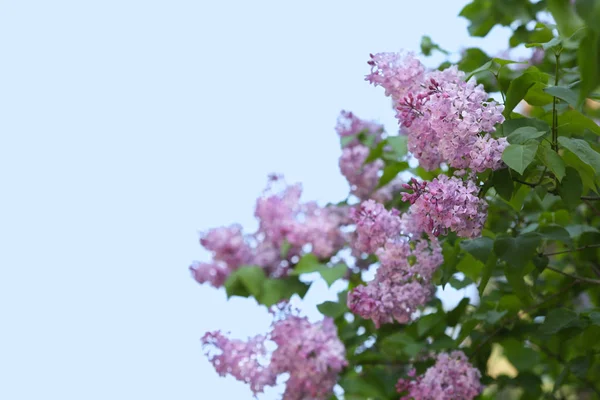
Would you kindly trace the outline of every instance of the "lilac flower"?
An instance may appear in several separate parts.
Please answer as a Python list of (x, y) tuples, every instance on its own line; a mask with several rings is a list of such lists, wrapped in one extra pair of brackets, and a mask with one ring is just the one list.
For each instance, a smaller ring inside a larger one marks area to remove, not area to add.
[(358, 250), (367, 253), (373, 253), (386, 242), (388, 238), (395, 236), (400, 232), (400, 219), (396, 210), (390, 212), (385, 209), (383, 205), (372, 200), (368, 200), (360, 204), (358, 208), (353, 209), (352, 216), (356, 224), (356, 239), (352, 245)]
[(501, 158), (504, 150), (508, 145), (506, 138), (495, 139), (486, 134), (484, 137), (479, 136), (473, 144), (469, 155), (471, 159), (470, 168), (477, 172), (482, 172), (489, 168), (489, 169), (496, 170), (506, 166), (505, 165)]
[[(207, 333), (202, 339), (210, 360), (220, 375), (230, 374), (237, 379), (249, 384), (254, 394), (263, 392), (265, 386), (275, 386), (277, 375), (289, 373), (283, 400), (302, 400), (307, 399), (326, 400), (331, 394), (339, 373), (347, 364), (344, 345), (337, 336), (336, 327), (330, 317), (312, 324), (305, 318), (285, 312), (283, 316), (273, 323), (271, 332), (266, 336), (257, 336), (246, 342), (227, 338), (219, 332)], [(277, 347), (273, 352), (267, 352), (265, 344), (272, 341)]]
[(300, 198), (302, 191), (301, 185), (296, 185), (287, 187), (280, 193), (276, 193), (271, 195), (260, 197), (257, 201), (255, 211), (255, 215), (259, 220), (259, 231), (264, 234), (266, 239), (279, 247), (284, 243), (289, 233), (295, 229), (296, 225), (296, 216), (300, 209)]
[(403, 193), (403, 200), (412, 202), (410, 210), (414, 217), (414, 221), (421, 229), (436, 236), (447, 231), (455, 231), (460, 237), (474, 238), (479, 236), (487, 217), (487, 202), (478, 196), (479, 189), (472, 180), (464, 181), (456, 177), (449, 177), (442, 174), (424, 186), (413, 179), (411, 183), (415, 190), (413, 194)]
[[(342, 110), (337, 120), (336, 131), (340, 138), (355, 136), (362, 132), (369, 136), (374, 136), (374, 142), (379, 142), (384, 131), (383, 125), (377, 123), (373, 121), (362, 120), (351, 112)], [(361, 143), (356, 139), (355, 139), (346, 144), (346, 146), (351, 146), (358, 145)]]
[(275, 373), (289, 373), (283, 400), (326, 399), (330, 396), (338, 374), (347, 364), (344, 345), (337, 337), (337, 331), (332, 319), (326, 317), (323, 321), (313, 324), (306, 319), (296, 316), (288, 316), (287, 318), (275, 323), (270, 337), (278, 346), (271, 357), (271, 370)]
[[(291, 258), (302, 255), (307, 244), (316, 256), (324, 260), (336, 254), (347, 243), (346, 234), (342, 232), (341, 227), (350, 223), (347, 210), (320, 207), (315, 203), (300, 203), (301, 185), (287, 186), (281, 192), (270, 193), (274, 184), (282, 180), (278, 177), (272, 177), (268, 188), (264, 195), (257, 200), (255, 215), (259, 220), (259, 230), (251, 235), (243, 235), (241, 227), (237, 225), (212, 229), (201, 235), (200, 244), (212, 253), (214, 262), (208, 263), (194, 262), (190, 267), (193, 277), (200, 283), (207, 282), (216, 287), (221, 287), (232, 272), (244, 265), (255, 265), (264, 268), (266, 275), (272, 278), (281, 278), (287, 275)], [(286, 243), (290, 246), (284, 258), (281, 254), (281, 248)]]
[(311, 252), (321, 259), (327, 259), (339, 251), (346, 244), (346, 240), (339, 227), (346, 221), (346, 217), (337, 212), (334, 207), (326, 208), (322, 208), (313, 204), (312, 208), (305, 204), (303, 214), (304, 220), (296, 223), (295, 227), (289, 234), (287, 238), (288, 242), (299, 247), (307, 244), (311, 244)]
[(371, 73), (366, 76), (365, 80), (376, 86), (382, 86), (385, 90), (385, 96), (391, 96), (395, 103), (401, 99), (411, 91), (418, 88), (419, 83), (423, 80), (425, 71), (424, 67), (418, 59), (416, 59), (412, 53), (405, 54), (397, 53), (378, 53), (376, 54), (371, 54), (368, 63), (371, 67)]
[(443, 259), (439, 243), (434, 236), (431, 240), (419, 239), (411, 241), (406, 237), (399, 237), (395, 239), (390, 239), (377, 252), (381, 264), (377, 270), (375, 278), (365, 286), (359, 286), (349, 293), (348, 300), (348, 306), (352, 312), (357, 314), (366, 319), (371, 319), (377, 327), (385, 323), (396, 321), (400, 323), (408, 323), (417, 308), (427, 303), (433, 294), (433, 286), (431, 282), (433, 274), (442, 263)]
[[(453, 400), (457, 399), (466, 400), (471, 400), (480, 394), (483, 388), (480, 382), (481, 375), (478, 369), (474, 368), (469, 362), (463, 351), (455, 351), (449, 354), (447, 353), (440, 353), (437, 357), (435, 365), (431, 367), (421, 376), (411, 380), (400, 379), (397, 385), (397, 389), (399, 393), (408, 393), (400, 399), (402, 400)], [(413, 378), (415, 374), (414, 370), (409, 373), (409, 377)]]
[(226, 264), (218, 262), (209, 263), (205, 263), (197, 261), (194, 261), (189, 268), (194, 279), (201, 284), (207, 282), (214, 287), (218, 288), (222, 286), (231, 272)]
[(218, 332), (208, 332), (203, 336), (202, 341), (205, 349), (207, 349), (207, 356), (215, 368), (216, 372), (221, 376), (231, 375), (235, 378), (250, 385), (251, 390), (256, 394), (262, 392), (265, 386), (271, 386), (275, 385), (277, 375), (272, 372), (269, 365), (263, 361), (267, 358), (267, 351), (265, 345), (266, 338), (262, 335), (256, 336), (246, 341), (227, 338), (222, 333)]
[(213, 253), (213, 259), (224, 262), (230, 269), (234, 269), (248, 262), (251, 257), (251, 251), (243, 235), (241, 226), (237, 225), (233, 225), (228, 227), (221, 227), (209, 230), (201, 235), (200, 242), (202, 246)]
[(434, 291), (432, 285), (428, 283), (424, 284), (415, 280), (408, 280), (394, 281), (390, 279), (380, 280), (377, 278), (365, 286), (358, 286), (348, 294), (347, 305), (351, 311), (365, 319), (371, 319), (377, 328), (386, 323), (392, 323), (394, 320), (400, 323), (406, 323), (410, 321), (412, 314), (416, 311), (418, 307), (424, 305), (431, 297)]
[[(443, 161), (453, 168), (468, 168), (472, 166), (473, 147), (476, 143), (481, 146), (478, 140), (480, 133), (490, 133), (495, 131), (495, 125), (504, 121), (502, 114), (503, 107), (494, 101), (488, 101), (488, 95), (484, 90), (482, 85), (477, 85), (474, 79), (465, 82), (463, 73), (454, 66), (443, 71), (432, 71), (426, 72), (420, 62), (413, 57), (394, 53), (380, 53), (371, 57), (370, 63), (372, 70), (365, 78), (375, 85), (384, 87), (386, 95), (392, 97), (397, 113), (397, 117), (404, 133), (408, 135), (408, 150), (418, 159), (421, 166), (428, 170), (437, 169)], [(489, 165), (478, 160), (477, 169)], [(491, 169), (501, 164), (489, 164)]]
[(351, 187), (351, 193), (361, 199), (368, 199), (373, 192), (377, 185), (379, 180), (379, 172), (383, 169), (384, 165), (383, 161), (379, 159), (367, 164), (364, 163), (370, 152), (369, 148), (358, 143), (357, 145), (346, 147), (342, 150), (342, 155), (339, 160), (339, 166), (342, 174), (348, 181)]

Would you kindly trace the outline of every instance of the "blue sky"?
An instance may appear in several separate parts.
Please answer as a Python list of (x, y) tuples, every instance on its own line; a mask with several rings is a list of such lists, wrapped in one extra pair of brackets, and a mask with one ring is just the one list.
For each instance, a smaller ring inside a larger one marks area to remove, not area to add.
[[(0, 176), (3, 192), (0, 214), (0, 318), (0, 399), (214, 399), (252, 399), (249, 390), (241, 383), (218, 377), (203, 355), (199, 339), (206, 330), (221, 329), (242, 337), (262, 332), (270, 325), (266, 311), (247, 299), (226, 300), (223, 292), (194, 283), (186, 269), (193, 259), (208, 260), (209, 255), (199, 247), (197, 231), (238, 222), (251, 232), (256, 226), (252, 210), (270, 172), (282, 172), (289, 182), (304, 182), (304, 199), (325, 202), (344, 199), (348, 188), (338, 169), (339, 144), (333, 128), (340, 109), (347, 109), (364, 118), (379, 120), (393, 133), (396, 126), (388, 97), (364, 81), (369, 53), (417, 48), (424, 33), (452, 51), (481, 42), (467, 37), (466, 20), (455, 17), (466, 1), (253, 1), (45, 1), (0, 1)], [(485, 47), (494, 54), (507, 46), (506, 32), (494, 30)], [(331, 295), (318, 283), (309, 295), (309, 306)]]

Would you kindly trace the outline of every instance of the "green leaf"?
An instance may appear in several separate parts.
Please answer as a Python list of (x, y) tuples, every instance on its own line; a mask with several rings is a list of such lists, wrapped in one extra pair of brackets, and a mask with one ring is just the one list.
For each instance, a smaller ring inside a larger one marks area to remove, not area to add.
[(445, 286), (456, 271), (456, 266), (458, 262), (459, 249), (448, 241), (444, 241), (442, 248), (442, 254), (444, 258), (444, 262), (441, 267), (442, 275), (440, 285)]
[(422, 36), (420, 45), (421, 51), (425, 56), (430, 56), (433, 50), (437, 50), (444, 54), (449, 54), (448, 51), (447, 51), (443, 49), (437, 44), (432, 41), (431, 37), (430, 37), (426, 35)]
[(534, 118), (513, 118), (505, 121), (501, 126), (503, 131), (502, 131), (504, 136), (508, 136), (512, 133), (519, 128), (524, 127), (531, 127), (536, 128), (537, 131), (548, 132), (550, 131), (550, 127), (546, 121), (540, 119)]
[(589, 188), (595, 191), (595, 192), (599, 192), (598, 185), (600, 183), (599, 176), (595, 172), (593, 168), (585, 163), (571, 151), (565, 150), (561, 156), (567, 166), (577, 171), (582, 184), (582, 188), (581, 192), (587, 192)]
[(515, 238), (508, 236), (498, 236), (494, 243), (494, 252), (512, 268), (519, 269), (523, 269), (532, 258), (536, 252), (537, 246), (541, 243), (541, 238), (539, 234), (533, 232), (520, 235)]
[(367, 381), (363, 379), (358, 379), (357, 377), (345, 376), (340, 379), (340, 385), (344, 390), (344, 399), (349, 400), (376, 399), (382, 399), (386, 398), (386, 394), (378, 384)]
[(458, 346), (455, 340), (454, 340), (450, 337), (444, 334), (434, 339), (433, 343), (429, 346), (430, 349), (436, 351), (440, 351), (448, 349), (454, 349), (458, 347)]
[(553, 96), (550, 95), (542, 90), (546, 87), (546, 83), (536, 82), (528, 91), (524, 98), (525, 101), (531, 105), (543, 107), (543, 106), (550, 105), (553, 101)]
[(554, 86), (543, 89), (544, 91), (555, 97), (559, 98), (565, 101), (574, 108), (578, 108), (578, 93), (572, 89), (564, 86)]
[(600, 154), (592, 149), (589, 144), (586, 140), (570, 138), (561, 136), (558, 139), (559, 144), (572, 152), (579, 157), (580, 160), (589, 165), (593, 168), (596, 174), (600, 175)]
[(503, 198), (509, 202), (511, 198), (514, 190), (514, 182), (513, 182), (508, 168), (503, 168), (492, 172), (492, 183), (497, 193)]
[(512, 80), (507, 90), (506, 95), (505, 107), (503, 113), (507, 118), (512, 111), (526, 95), (530, 88), (534, 86), (537, 83), (544, 83), (544, 77), (538, 68), (533, 66), (525, 70), (522, 75)]
[(461, 260), (456, 267), (457, 271), (461, 272), (473, 281), (477, 281), (481, 272), (483, 268), (483, 263), (474, 257), (470, 253), (466, 253), (464, 257)]
[(565, 164), (561, 157), (553, 150), (549, 147), (545, 146), (539, 146), (537, 155), (542, 164), (548, 168), (557, 178), (561, 182), (565, 175)]
[(459, 70), (467, 72), (473, 71), (490, 60), (489, 56), (479, 48), (468, 48), (463, 51), (463, 57), (458, 66)]
[(372, 162), (382, 157), (384, 148), (387, 144), (387, 140), (382, 140), (382, 141), (378, 143), (376, 147), (372, 149), (371, 150), (367, 158), (365, 159), (364, 164), (367, 164)]
[(328, 286), (330, 286), (336, 281), (344, 277), (348, 269), (347, 265), (343, 263), (339, 263), (331, 267), (327, 267), (323, 268), (319, 271), (324, 280), (327, 282)]
[(575, 2), (576, 6), (576, 11), (578, 15), (582, 18), (589, 28), (600, 34), (600, 3), (596, 0), (578, 0)]
[(575, 224), (573, 225), (569, 225), (565, 227), (566, 229), (569, 233), (572, 238), (576, 238), (583, 234), (583, 233), (588, 232), (600, 233), (600, 230), (594, 227), (587, 225), (579, 224)]
[(457, 278), (453, 276), (450, 280), (449, 282), (452, 287), (458, 290), (464, 289), (466, 287), (474, 283), (470, 278), (466, 277), (462, 280), (460, 280)]
[(600, 312), (596, 311), (595, 312), (591, 312), (589, 315), (589, 317), (593, 324), (598, 325), (600, 326)]
[(563, 243), (569, 246), (573, 246), (572, 240), (569, 233), (566, 229), (559, 225), (547, 225), (549, 226), (544, 226), (538, 229), (538, 231), (544, 239), (554, 241), (558, 241)]
[(576, 376), (580, 378), (585, 379), (590, 369), (592, 355), (589, 354), (585, 356), (581, 356), (574, 359), (569, 362), (570, 371)]
[(328, 268), (323, 264), (321, 263), (315, 255), (311, 253), (308, 253), (303, 256), (295, 266), (293, 270), (290, 274), (293, 275), (299, 275), (304, 273), (319, 272), (324, 268)]
[(569, 0), (547, 0), (547, 6), (557, 24), (558, 30), (562, 37), (569, 37), (583, 25), (583, 22), (577, 15)]
[(482, 276), (478, 286), (478, 290), (480, 297), (482, 296), (489, 280), (493, 273), (494, 268), (496, 267), (498, 258), (494, 252), (492, 252), (486, 263), (482, 272)]
[(578, 172), (573, 168), (567, 166), (565, 176), (560, 184), (558, 188), (559, 193), (564, 202), (569, 209), (573, 209), (580, 203), (580, 199), (583, 189), (583, 185), (580, 177)]
[(277, 303), (282, 300), (290, 299), (293, 294), (298, 294), (302, 299), (308, 290), (308, 285), (305, 284), (299, 281), (298, 277), (288, 277), (290, 278), (278, 279), (268, 279), (264, 281), (261, 296), (256, 300), (261, 304), (265, 305), (268, 307)]
[(237, 296), (247, 297), (251, 295), (257, 298), (259, 297), (262, 291), (263, 283), (266, 279), (264, 269), (258, 266), (242, 266), (230, 275), (224, 284), (228, 297)]
[(405, 135), (401, 135), (397, 136), (390, 136), (386, 139), (388, 144), (390, 145), (393, 151), (396, 158), (399, 159), (406, 155), (408, 151), (407, 148), (407, 141), (408, 137)]
[(286, 259), (287, 257), (287, 255), (291, 247), (291, 244), (286, 240), (288, 239), (284, 239), (280, 249), (280, 256), (282, 259)]
[(561, 386), (567, 376), (568, 376), (569, 372), (569, 366), (564, 366), (561, 372), (556, 379), (554, 383), (552, 394), (556, 393), (556, 392)]
[(377, 188), (381, 188), (390, 182), (402, 171), (406, 170), (409, 166), (407, 162), (397, 162), (388, 165), (384, 168), (383, 173), (379, 181)]
[(455, 308), (447, 313), (446, 318), (446, 322), (447, 326), (455, 326), (460, 322), (461, 318), (465, 313), (466, 309), (469, 304), (469, 298), (463, 298)]
[(554, 334), (567, 327), (572, 323), (578, 319), (578, 315), (574, 311), (564, 308), (557, 308), (559, 309), (554, 309), (549, 312), (540, 328), (541, 332), (545, 334)]
[(417, 336), (422, 337), (429, 332), (435, 327), (443, 323), (445, 318), (444, 314), (440, 313), (434, 313), (419, 317), (417, 324)]
[(325, 301), (317, 306), (318, 310), (324, 315), (335, 319), (336, 318), (343, 315), (348, 309), (345, 304), (343, 304), (336, 302), (329, 301)]
[(425, 345), (425, 343), (416, 341), (413, 337), (404, 332), (398, 332), (384, 338), (382, 342), (384, 349), (388, 349), (390, 351), (396, 351), (400, 350), (401, 352), (413, 357), (417, 355)]
[(516, 192), (511, 199), (509, 203), (509, 204), (514, 210), (518, 212), (522, 209), (524, 202), (526, 198), (529, 194), (531, 190), (531, 188), (525, 185), (517, 185), (521, 187), (519, 187)]
[(340, 143), (342, 148), (344, 148), (346, 147), (352, 142), (356, 139), (355, 135), (351, 135), (353, 136), (344, 136), (340, 138)]
[(504, 354), (515, 368), (521, 373), (524, 371), (532, 370), (539, 363), (540, 359), (539, 353), (528, 347), (526, 347), (524, 343), (514, 338), (509, 338), (501, 343)]
[(318, 258), (313, 253), (308, 253), (302, 257), (290, 274), (293, 276), (297, 276), (306, 273), (318, 272), (327, 283), (329, 287), (337, 280), (343, 277), (348, 269), (347, 265), (343, 263), (339, 263), (333, 266), (329, 266), (319, 262)]
[(522, 25), (517, 28), (514, 32), (510, 39), (509, 43), (510, 47), (515, 47), (524, 42), (526, 46), (530, 43), (544, 43), (550, 41), (553, 37), (552, 31), (549, 27), (542, 23), (538, 22), (535, 27), (532, 31), (527, 30), (526, 25)]
[(547, 50), (557, 46), (561, 45), (562, 42), (560, 38), (555, 37), (544, 43), (535, 42), (537, 43), (531, 43), (525, 44), (525, 47), (528, 48), (535, 47), (539, 47), (545, 50)]
[(513, 144), (507, 146), (502, 155), (502, 160), (511, 168), (521, 175), (534, 159), (539, 145), (538, 143), (530, 143), (525, 145)]
[(499, 57), (496, 57), (492, 58), (492, 61), (500, 65), (501, 66), (503, 66), (511, 64), (527, 64), (527, 62), (513, 60), (498, 58)]
[(515, 295), (526, 305), (532, 304), (532, 299), (530, 293), (530, 289), (523, 279), (524, 273), (523, 269), (519, 269), (509, 263), (507, 263), (504, 269), (505, 276)]
[(521, 127), (513, 131), (507, 138), (508, 142), (512, 144), (524, 144), (533, 139), (536, 139), (540, 137), (545, 135), (548, 131), (540, 131), (533, 127)]
[(579, 102), (581, 104), (589, 94), (597, 88), (600, 83), (600, 35), (592, 30), (588, 28), (588, 31), (581, 41), (578, 53), (578, 62), (580, 69), (581, 80)]
[[(559, 115), (558, 116), (559, 135), (562, 132), (568, 132), (572, 135), (583, 135), (587, 129), (600, 136), (600, 125), (599, 125), (591, 119), (577, 110), (571, 109)], [(544, 118), (551, 122), (552, 117), (552, 113), (548, 113)]]
[(535, 255), (532, 260), (533, 263), (536, 269), (532, 273), (536, 278), (539, 274), (545, 270), (549, 263), (549, 257), (544, 255)]
[(494, 242), (491, 238), (485, 237), (474, 238), (476, 239), (465, 240), (460, 243), (461, 248), (469, 253), (473, 256), (480, 261), (484, 263), (488, 260), (489, 256), (493, 249)]
[(471, 72), (466, 78), (467, 81), (472, 77), (477, 74), (481, 72), (488, 71), (490, 70), (493, 64), (493, 61), (491, 60), (487, 62), (480, 67), (472, 71)]
[(474, 318), (479, 319), (477, 320), (485, 321), (490, 324), (495, 324), (502, 319), (503, 316), (507, 314), (506, 310), (499, 312), (495, 310), (490, 310), (483, 313), (479, 313), (474, 315)]

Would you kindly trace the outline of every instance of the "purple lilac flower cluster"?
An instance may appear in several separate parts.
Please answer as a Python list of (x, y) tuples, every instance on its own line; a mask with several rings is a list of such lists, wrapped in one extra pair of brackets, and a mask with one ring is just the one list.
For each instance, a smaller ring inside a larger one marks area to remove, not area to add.
[(479, 188), (470, 178), (465, 181), (455, 176), (451, 177), (442, 174), (430, 182), (420, 182), (413, 178), (409, 184), (405, 184), (405, 188), (414, 191), (410, 193), (402, 193), (403, 201), (410, 201), (411, 205), (410, 209), (414, 216), (414, 222), (421, 229), (434, 235), (445, 234), (449, 231), (456, 232), (458, 236), (472, 238), (480, 236), (482, 228), (487, 218), (487, 201), (478, 197)]
[(381, 188), (377, 189), (377, 185), (384, 166), (383, 160), (377, 159), (369, 163), (364, 164), (370, 153), (370, 148), (360, 142), (356, 137), (360, 132), (371, 139), (373, 144), (382, 141), (383, 126), (371, 121), (364, 121), (351, 112), (342, 111), (338, 119), (336, 130), (340, 138), (346, 138), (355, 137), (344, 146), (339, 161), (339, 167), (342, 174), (347, 180), (351, 189), (351, 193), (362, 200), (373, 199), (382, 202), (390, 201), (395, 193), (400, 190), (400, 180), (395, 180)]
[(407, 393), (399, 400), (453, 400), (457, 399), (466, 400), (471, 400), (481, 393), (483, 388), (480, 382), (481, 375), (478, 369), (474, 368), (469, 362), (463, 351), (456, 351), (449, 353), (441, 353), (437, 355), (436, 363), (431, 367), (421, 376), (414, 378), (415, 374), (414, 369), (408, 374), (412, 379), (400, 379), (396, 387), (399, 393)]
[[(251, 235), (243, 235), (241, 227), (237, 225), (215, 228), (201, 235), (200, 242), (203, 247), (212, 252), (213, 261), (208, 263), (195, 261), (190, 267), (193, 277), (200, 283), (208, 282), (215, 287), (221, 287), (232, 272), (244, 265), (256, 265), (264, 268), (267, 275), (273, 277), (281, 277), (287, 274), (290, 265), (289, 261), (292, 257), (301, 255), (308, 244), (313, 254), (322, 259), (326, 259), (337, 253), (346, 243), (345, 234), (339, 229), (349, 221), (343, 210), (332, 207), (320, 207), (314, 202), (300, 203), (301, 189), (300, 184), (287, 187), (279, 193), (267, 193), (257, 200), (255, 215), (259, 221), (258, 231)], [(283, 258), (280, 250), (285, 243), (290, 247)]]
[[(463, 73), (454, 67), (441, 71), (429, 71), (412, 54), (380, 53), (370, 56), (371, 73), (365, 78), (376, 86), (382, 86), (393, 101), (402, 130), (408, 137), (408, 149), (426, 170), (438, 169), (443, 163), (461, 170), (451, 177), (442, 174), (429, 182), (414, 180), (402, 185), (398, 178), (382, 188), (377, 187), (385, 163), (380, 158), (365, 164), (371, 150), (362, 142), (379, 143), (384, 139), (383, 127), (377, 123), (360, 119), (350, 112), (342, 111), (335, 128), (344, 145), (339, 162), (340, 171), (349, 183), (351, 193), (363, 202), (355, 207), (320, 207), (314, 202), (300, 202), (301, 185), (288, 186), (276, 192), (272, 187), (281, 182), (280, 177), (273, 177), (265, 193), (257, 201), (255, 211), (260, 226), (254, 234), (244, 234), (238, 225), (215, 228), (201, 235), (200, 244), (212, 253), (212, 263), (195, 262), (189, 267), (198, 282), (221, 287), (232, 272), (244, 265), (259, 265), (270, 278), (286, 277), (297, 258), (309, 251), (325, 261), (349, 243), (358, 267), (367, 254), (376, 254), (380, 264), (373, 280), (349, 292), (347, 303), (352, 312), (374, 322), (377, 327), (392, 322), (408, 323), (417, 309), (427, 303), (434, 294), (433, 275), (443, 262), (442, 251), (437, 236), (451, 231), (462, 237), (479, 237), (487, 215), (487, 203), (478, 197), (479, 188), (474, 179), (476, 172), (505, 167), (500, 157), (507, 145), (506, 140), (491, 137), (496, 125), (504, 120), (501, 106), (490, 100), (484, 89), (473, 80), (465, 82)], [(255, 395), (276, 384), (280, 374), (289, 375), (283, 400), (328, 399), (339, 373), (347, 365), (344, 346), (337, 336), (335, 325), (329, 317), (314, 324), (286, 309), (273, 323), (271, 332), (245, 341), (231, 339), (219, 332), (209, 332), (202, 338), (210, 359), (220, 376), (228, 374), (248, 384)], [(435, 365), (417, 378), (412, 370), (409, 380), (400, 379), (397, 388), (403, 399), (472, 399), (481, 392), (480, 373), (468, 363), (463, 352), (438, 354)], [(397, 210), (387, 210), (382, 203), (390, 201), (401, 188), (407, 189), (401, 199), (412, 204), (402, 216)], [(344, 228), (352, 223), (355, 227), (349, 238)]]
[(349, 293), (347, 302), (350, 310), (366, 319), (371, 319), (377, 327), (395, 321), (402, 323), (409, 322), (413, 313), (430, 299), (434, 292), (431, 280), (434, 272), (443, 261), (440, 244), (435, 237), (424, 239), (416, 227), (411, 215), (407, 213), (400, 217), (397, 210), (388, 211), (381, 204), (369, 199), (352, 212), (356, 225), (356, 238), (352, 244), (355, 249), (368, 253), (377, 253), (380, 263), (375, 278), (365, 286), (359, 286)]
[(502, 106), (489, 99), (482, 85), (477, 85), (474, 79), (464, 82), (464, 73), (453, 67), (440, 71), (426, 71), (423, 65), (411, 54), (387, 53), (378, 53), (370, 57), (371, 73), (366, 76), (366, 80), (377, 86), (383, 86), (386, 95), (391, 97), (397, 112), (396, 116), (403, 130), (408, 136), (408, 149), (416, 157), (423, 168), (430, 170), (438, 168), (443, 161), (452, 167), (462, 169), (468, 168), (480, 172), (488, 168), (496, 169), (502, 166), (501, 158), (502, 152), (508, 144), (505, 138), (495, 139), (488, 135), (481, 139), (481, 134), (495, 132), (495, 125), (504, 121)]
[[(338, 374), (347, 364), (344, 345), (337, 337), (337, 331), (332, 319), (328, 318), (312, 324), (305, 318), (285, 312), (283, 316), (274, 321), (271, 332), (267, 336), (260, 335), (245, 341), (231, 339), (218, 332), (208, 332), (202, 340), (210, 360), (221, 377), (230, 374), (235, 378), (248, 384), (255, 395), (262, 392), (266, 386), (276, 385), (277, 377), (282, 374), (289, 374), (283, 400), (302, 400), (306, 399), (325, 400), (330, 396)], [(269, 353), (265, 344), (269, 342), (275, 344), (277, 348)]]

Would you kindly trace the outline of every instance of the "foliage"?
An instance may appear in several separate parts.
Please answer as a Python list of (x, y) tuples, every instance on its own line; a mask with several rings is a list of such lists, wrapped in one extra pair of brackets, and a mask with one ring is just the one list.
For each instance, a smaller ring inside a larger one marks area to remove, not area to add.
[[(326, 301), (318, 309), (334, 321), (349, 364), (341, 372), (337, 381), (344, 394), (330, 397), (350, 399), (399, 399), (395, 384), (412, 370), (422, 376), (435, 363), (432, 355), (461, 349), (480, 373), (484, 390), (477, 398), (541, 399), (600, 399), (600, 196), (600, 127), (597, 122), (600, 111), (600, 31), (600, 0), (541, 0), (474, 0), (459, 14), (469, 21), (469, 33), (484, 38), (496, 24), (511, 28), (509, 47), (531, 47), (534, 57), (526, 62), (489, 57), (482, 48), (466, 48), (456, 66), (483, 84), (486, 91), (502, 98), (504, 122), (497, 124), (495, 136), (508, 140), (502, 154), (503, 168), (489, 167), (475, 173), (479, 188), (478, 197), (487, 201), (487, 220), (478, 235), (457, 235), (452, 228), (436, 232), (443, 261), (431, 279), (435, 285), (460, 289), (475, 284), (480, 298), (462, 301), (448, 310), (434, 295), (407, 323), (375, 323), (352, 308), (352, 291), (363, 284), (363, 270), (384, 263), (380, 252), (353, 253), (355, 259), (336, 256), (337, 250), (353, 243), (351, 239), (325, 256), (301, 250), (296, 242), (281, 241), (278, 249), (289, 270), (281, 276), (259, 265), (237, 266), (223, 283), (229, 296), (251, 296), (268, 307), (297, 293), (301, 298), (308, 289), (304, 275), (317, 272), (330, 285), (339, 279), (348, 284), (337, 302)], [(340, 167), (354, 189), (363, 183), (370, 167), (376, 178), (367, 191), (370, 197), (404, 213), (409, 207), (410, 185), (399, 190), (395, 182), (415, 177), (429, 181), (442, 174), (452, 177), (457, 168), (443, 164), (438, 168), (414, 167), (414, 155), (407, 151), (406, 136), (385, 136), (372, 125), (363, 125), (352, 134), (341, 136), (342, 157)], [(361, 176), (349, 177), (343, 166), (344, 155), (350, 160), (360, 159)], [(420, 46), (425, 56), (435, 51), (449, 54), (426, 35)], [(351, 197), (327, 208), (358, 207)], [(365, 201), (364, 193), (352, 189), (354, 196)]]

